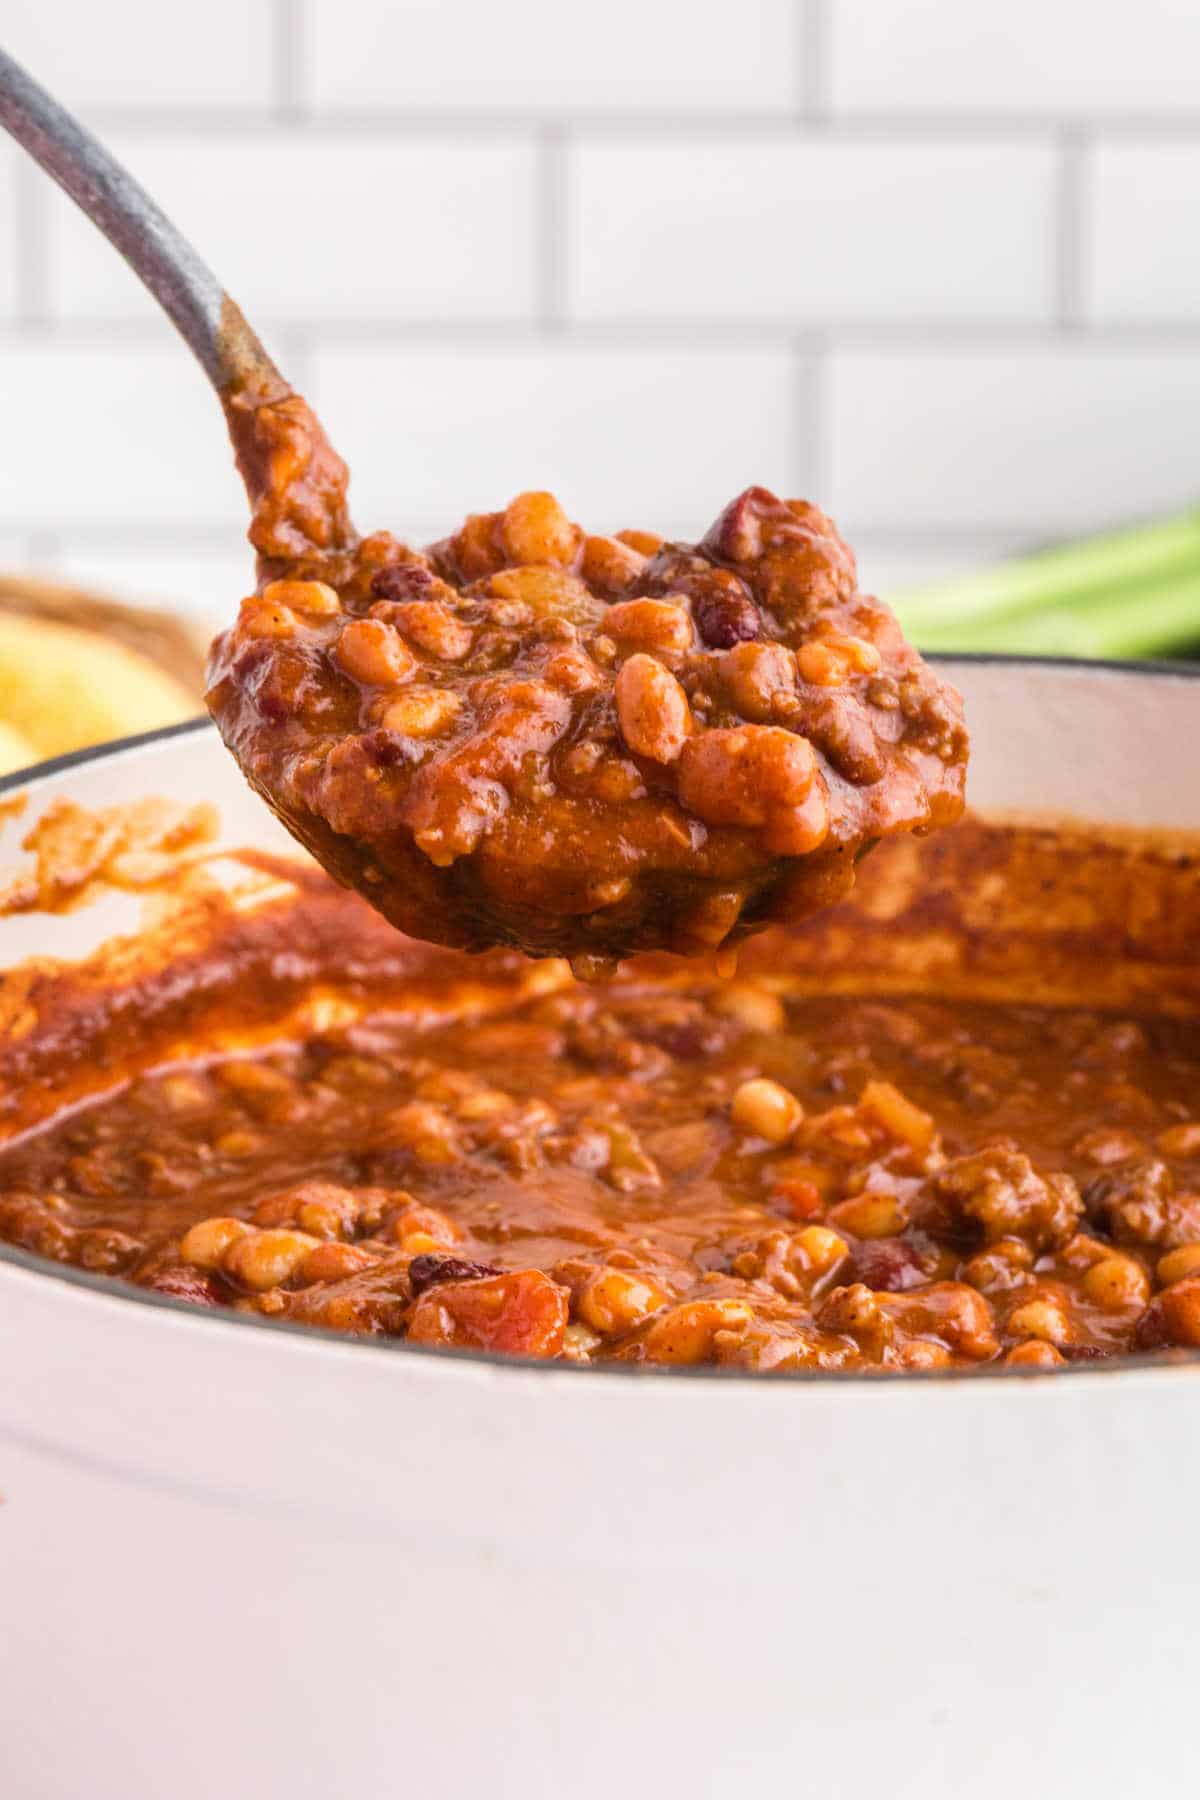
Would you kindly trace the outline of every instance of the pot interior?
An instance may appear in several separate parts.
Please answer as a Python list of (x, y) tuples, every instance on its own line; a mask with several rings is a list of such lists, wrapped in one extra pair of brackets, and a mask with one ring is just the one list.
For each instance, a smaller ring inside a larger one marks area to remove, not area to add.
[[(795, 929), (772, 929), (743, 947), (742, 970), (821, 992), (877, 990), (1191, 1012), (1200, 1004), (1200, 686), (1189, 674), (1004, 662), (958, 662), (950, 670), (964, 690), (973, 734), (970, 817), (958, 829), (890, 842), (865, 859), (849, 901)], [(0, 837), (0, 868), (19, 885), (32, 866), (18, 846), (40, 822), (82, 808), (83, 837), (51, 833), (52, 848), (76, 885), (54, 895), (52, 918), (33, 901), (0, 920), (0, 968), (7, 969), (0, 1029), (0, 1133), (8, 1136), (104, 1088), (106, 1063), (185, 1058), (237, 988), (242, 1047), (277, 1031), (295, 1008), (311, 1006), (317, 976), (326, 1006), (360, 1006), (364, 974), (398, 1006), (454, 973), (462, 1007), (486, 1010), (490, 992), (511, 982), (515, 959), (507, 952), (476, 958), (408, 942), (321, 877), (244, 784), (211, 728), (200, 726), (72, 761), (15, 791)], [(178, 823), (132, 844), (132, 883), (84, 880), (98, 809), (109, 819), (165, 795)], [(664, 981), (686, 978), (687, 966), (670, 958), (646, 959)], [(524, 981), (544, 980), (548, 965), (522, 964)]]

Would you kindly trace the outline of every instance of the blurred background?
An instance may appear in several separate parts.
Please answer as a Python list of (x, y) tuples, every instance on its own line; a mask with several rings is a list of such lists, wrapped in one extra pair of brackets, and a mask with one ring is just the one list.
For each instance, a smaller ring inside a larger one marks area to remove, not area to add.
[[(147, 0), (4, 0), (4, 44), (99, 130), (208, 256), (351, 461), (356, 518), (421, 541), (527, 487), (550, 486), (592, 530), (637, 526), (690, 535), (751, 480), (818, 500), (858, 548), (864, 586), (893, 597), (949, 576), (952, 587), (913, 599), (911, 618), (934, 643), (940, 618), (979, 620), (998, 590), (958, 585), (956, 577), (1042, 544), (1181, 513), (1196, 495), (1200, 406), (1200, 4), (1142, 0), (1137, 9), (1068, 0), (634, 0), (571, 7), (548, 0), (217, 0), (192, 8)], [(188, 356), (112, 252), (38, 170), (0, 142), (0, 568), (96, 587), (218, 624), (251, 577), (243, 505), (213, 401)], [(1140, 616), (1135, 643), (1096, 629), (1064, 644), (1009, 618), (1009, 647), (1153, 650), (1200, 638), (1200, 527), (1190, 520), (1119, 543), (1122, 588), (1103, 616)], [(1021, 577), (1028, 603), (1107, 579), (1104, 548)], [(1157, 635), (1145, 622), (1165, 603), (1173, 626)]]

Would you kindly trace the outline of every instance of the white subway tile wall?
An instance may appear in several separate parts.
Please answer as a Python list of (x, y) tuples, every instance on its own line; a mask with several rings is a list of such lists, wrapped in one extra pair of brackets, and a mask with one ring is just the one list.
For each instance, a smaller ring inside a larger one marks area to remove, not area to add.
[[(1112, 143), (1097, 146), (1089, 170), (1083, 238), (1088, 260), (1086, 279), (1090, 318), (1099, 324), (1196, 325), (1200, 315), (1200, 140), (1191, 141)], [(1200, 95), (1200, 60), (1196, 72), (1198, 99)]]
[(227, 526), (236, 531), (245, 513), (219, 413), (194, 368), (169, 339), (167, 326), (149, 327), (145, 342), (115, 342), (90, 334), (0, 338), (0, 380), (5, 426), (0, 454), (0, 531), (25, 528), (54, 532), (121, 525), (153, 530), (174, 524), (188, 530)]
[(585, 137), (568, 153), (568, 316), (582, 320), (724, 320), (802, 324), (925, 321), (1050, 323), (1055, 301), (1053, 265), (1056, 162), (1048, 145), (945, 142), (837, 141), (826, 134), (798, 136), (794, 131), (704, 139), (682, 136), (617, 142)]
[(748, 114), (793, 112), (803, 58), (802, 9), (789, 0), (514, 0), (306, 0), (311, 40), (300, 90), (321, 113), (520, 114), (571, 119), (577, 114)]
[(3, 0), (3, 45), (73, 109), (133, 108), (164, 112), (178, 109), (265, 108), (277, 95), (275, 58), (278, 12), (269, 0), (204, 0), (203, 6), (171, 5), (155, 0)]
[(921, 531), (933, 540), (946, 533), (982, 530), (1022, 539), (1098, 529), (1110, 522), (1184, 504), (1196, 493), (1200, 408), (1200, 353), (1078, 344), (1060, 347), (952, 348), (939, 352), (855, 348), (834, 353), (828, 381), (829, 460), (826, 499), (833, 512), (877, 533)]
[(962, 117), (979, 113), (1046, 118), (1195, 115), (1200, 54), (1200, 8), (1189, 0), (948, 0), (829, 0), (833, 104), (840, 110), (889, 114), (940, 111)]
[(315, 352), (310, 395), (355, 472), (350, 493), (356, 514), (373, 521), (413, 520), (417, 528), (443, 536), (468, 510), (492, 510), (523, 488), (553, 486), (569, 510), (598, 529), (655, 528), (664, 517), (678, 533), (702, 533), (726, 499), (751, 481), (789, 489), (798, 463), (794, 441), (804, 370), (786, 346), (680, 348), (672, 344), (465, 344), (398, 349), (359, 344)]
[[(552, 485), (587, 523), (694, 533), (736, 488), (757, 480), (825, 503), (861, 549), (865, 581), (883, 592), (1055, 537), (1184, 504), (1197, 492), (1200, 336), (1200, 3), (1142, 0), (1136, 9), (1070, 0), (522, 0), (219, 0), (180, 10), (153, 0), (5, 0), (3, 42), (90, 119), (173, 213), (257, 321), (352, 463), (357, 517), (421, 539), (527, 485)], [(244, 512), (216, 408), (184, 352), (129, 274), (45, 178), (0, 143), (0, 559), (221, 617), (247, 583)]]
[[(417, 141), (398, 141), (378, 132), (331, 139), (285, 128), (269, 134), (233, 128), (214, 138), (194, 128), (179, 136), (114, 131), (108, 141), (212, 265), (228, 275), (248, 316), (265, 323), (449, 320), (529, 320), (535, 308), (538, 161), (533, 143), (483, 137), (466, 144), (440, 134)], [(47, 258), (50, 308), (56, 320), (145, 319), (155, 304), (85, 216), (41, 175), (48, 189)]]

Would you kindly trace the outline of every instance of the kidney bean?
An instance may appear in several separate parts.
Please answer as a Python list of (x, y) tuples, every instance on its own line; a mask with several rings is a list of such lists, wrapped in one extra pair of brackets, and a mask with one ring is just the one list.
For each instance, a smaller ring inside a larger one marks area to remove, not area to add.
[(928, 1280), (930, 1260), (911, 1239), (903, 1237), (885, 1237), (858, 1242), (851, 1251), (847, 1267), (842, 1278), (848, 1282), (860, 1282), (874, 1291), (903, 1292), (921, 1286)]
[(218, 1306), (221, 1302), (221, 1293), (213, 1277), (196, 1268), (179, 1266), (158, 1271), (141, 1284), (153, 1291), (195, 1304), (206, 1306)]
[(715, 649), (730, 649), (739, 643), (758, 639), (762, 629), (762, 617), (744, 583), (735, 579), (729, 583), (697, 585), (692, 594), (692, 615), (703, 642)]
[(489, 1278), (502, 1272), (494, 1265), (455, 1256), (427, 1252), (415, 1256), (409, 1265), (409, 1281), (414, 1299), (436, 1284)]
[(378, 600), (396, 602), (423, 601), (430, 598), (438, 579), (432, 570), (424, 564), (415, 562), (389, 565), (377, 571), (371, 579), (371, 592)]

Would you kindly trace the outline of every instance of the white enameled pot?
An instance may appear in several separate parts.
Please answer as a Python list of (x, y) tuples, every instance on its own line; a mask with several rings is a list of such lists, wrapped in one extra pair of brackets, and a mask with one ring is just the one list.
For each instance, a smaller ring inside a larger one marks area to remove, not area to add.
[[(411, 1794), (425, 1800), (642, 1800), (766, 1793), (836, 1800), (1008, 1800), (1019, 1791), (1061, 1800), (1190, 1792), (1200, 1651), (1200, 1565), (1191, 1551), (1200, 1486), (1200, 1368), (1192, 1364), (969, 1378), (740, 1377), (534, 1367), (363, 1343), (198, 1313), (0, 1250), (0, 1793), (15, 1800), (324, 1800)], [(1183, 673), (988, 661), (951, 663), (974, 729), (973, 804), (1164, 827), (1200, 828), (1200, 683)], [(217, 801), (230, 843), (275, 841), (276, 832), (209, 730), (200, 726), (53, 766), (30, 783), (34, 805), (61, 794), (91, 805), (156, 793)], [(93, 931), (83, 916), (7, 923), (1, 961)]]

